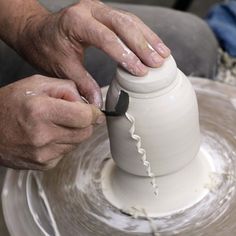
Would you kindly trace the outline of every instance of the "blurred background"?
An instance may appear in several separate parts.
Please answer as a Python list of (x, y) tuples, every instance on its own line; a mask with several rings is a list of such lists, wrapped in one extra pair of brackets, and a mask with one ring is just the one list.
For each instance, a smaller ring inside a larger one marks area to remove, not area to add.
[(138, 4), (151, 5), (167, 7), (186, 11), (191, 12), (201, 17), (205, 17), (209, 9), (213, 4), (223, 2), (222, 0), (221, 1), (219, 0), (108, 0), (105, 2), (114, 2), (125, 3)]

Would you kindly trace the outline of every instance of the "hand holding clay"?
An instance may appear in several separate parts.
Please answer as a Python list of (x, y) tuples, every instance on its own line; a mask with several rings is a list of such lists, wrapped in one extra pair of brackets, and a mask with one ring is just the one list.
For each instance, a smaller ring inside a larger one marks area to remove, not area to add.
[(6, 166), (14, 168), (37, 169), (43, 170), (54, 167), (65, 154), (75, 149), (77, 144), (88, 138), (92, 134), (93, 124), (102, 123), (105, 119), (101, 111), (94, 106), (84, 103), (78, 93), (74, 82), (61, 80), (35, 75), (2, 88), (0, 90), (0, 163)]
[(148, 67), (160, 67), (164, 61), (164, 58), (169, 56), (170, 50), (166, 47), (158, 36), (153, 32), (137, 17), (129, 13), (119, 10), (115, 10), (99, 1), (85, 0), (81, 0), (79, 3), (64, 9), (57, 13), (53, 14), (40, 10), (44, 13), (31, 16), (19, 38), (17, 49), (26, 59), (51, 75), (61, 78), (65, 78), (73, 80), (77, 85), (80, 93), (91, 103), (101, 106), (102, 101), (99, 87), (86, 70), (83, 65), (84, 49), (90, 45), (93, 45), (101, 49), (108, 54), (132, 74), (139, 76), (145, 75), (148, 71)]

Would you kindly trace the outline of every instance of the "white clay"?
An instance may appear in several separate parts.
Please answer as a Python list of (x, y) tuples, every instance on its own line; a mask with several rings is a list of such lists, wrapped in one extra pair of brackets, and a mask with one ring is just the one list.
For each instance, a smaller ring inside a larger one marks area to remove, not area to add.
[[(199, 150), (200, 142), (199, 120), (198, 109), (195, 93), (190, 83), (183, 73), (177, 69), (176, 65), (173, 58), (169, 57), (161, 68), (155, 69), (150, 69), (149, 74), (141, 78), (133, 76), (121, 69), (118, 69), (117, 76), (110, 87), (108, 92), (106, 105), (108, 110), (113, 110), (117, 100), (120, 90), (124, 90), (128, 92), (130, 97), (130, 104), (127, 112), (135, 118), (135, 124), (136, 135), (140, 136), (142, 140), (142, 147), (146, 152), (147, 158), (152, 167), (152, 172), (157, 176), (168, 174), (176, 171), (182, 168), (186, 165), (195, 157)], [(129, 132), (131, 125), (126, 116), (115, 118), (111, 117), (107, 118), (112, 158), (121, 169), (133, 174), (143, 176), (147, 176), (145, 169), (140, 161), (142, 155), (137, 152), (136, 145), (136, 140), (132, 139)]]
[(236, 99), (231, 99), (231, 102), (235, 109), (236, 109)]
[(154, 194), (157, 195), (158, 195), (158, 186), (156, 182), (155, 174), (153, 173), (151, 169), (151, 165), (149, 161), (147, 159), (146, 152), (142, 147), (141, 137), (136, 134), (135, 133), (135, 121), (134, 117), (127, 113), (126, 114), (127, 119), (131, 122), (131, 127), (129, 131), (131, 135), (132, 138), (137, 142), (136, 147), (139, 154), (141, 154), (141, 160), (143, 164), (146, 168), (146, 172), (149, 178), (150, 176), (151, 180), (151, 185), (153, 186), (154, 190)]
[[(157, 184), (159, 189), (158, 196), (154, 196), (152, 187), (150, 184), (150, 179), (146, 177), (139, 177), (120, 170), (112, 160), (107, 163), (102, 173), (103, 183), (102, 181), (103, 192), (108, 201), (110, 202), (119, 209), (129, 214), (132, 207), (140, 209), (145, 209), (149, 217), (161, 217), (170, 215), (184, 211), (200, 201), (211, 191), (207, 186), (211, 185), (212, 180), (209, 174), (215, 171), (215, 170), (210, 156), (202, 150), (200, 150), (199, 154), (184, 168), (174, 173), (164, 176), (156, 177)], [(137, 212), (138, 216), (145, 216), (141, 211)]]
[(126, 210), (135, 206), (141, 209), (145, 209), (149, 216), (156, 216), (169, 214), (186, 208), (193, 205), (209, 192), (205, 187), (209, 180), (209, 174), (212, 170), (201, 151), (197, 156), (200, 146), (200, 136), (198, 107), (195, 93), (190, 83), (186, 77), (177, 67), (173, 58), (170, 56), (161, 68), (155, 69), (150, 69), (148, 75), (140, 78), (136, 77), (121, 69), (118, 69), (117, 74), (110, 87), (107, 95), (106, 106), (107, 110), (113, 110), (121, 90), (128, 92), (130, 100), (129, 108), (125, 116), (121, 117), (108, 117), (107, 119), (110, 142), (111, 152), (114, 162), (109, 162), (103, 171), (103, 190), (104, 194), (111, 203), (122, 210)]
[(28, 183), (26, 189), (27, 199), (27, 203), (32, 216), (34, 220), (34, 221), (44, 234), (46, 236), (50, 236), (50, 234), (46, 232), (42, 226), (41, 226), (38, 214), (35, 211), (33, 205), (32, 207), (31, 198), (29, 192), (30, 192), (29, 188), (30, 184), (31, 186), (32, 176), (36, 182), (38, 189), (38, 194), (41, 199), (43, 202), (48, 216), (50, 220), (50, 224), (53, 230), (54, 236), (60, 236), (60, 233), (54, 217), (52, 212), (51, 207), (49, 203), (45, 192), (44, 191), (41, 183), (37, 176), (32, 172), (29, 172), (28, 176), (27, 177), (27, 181)]

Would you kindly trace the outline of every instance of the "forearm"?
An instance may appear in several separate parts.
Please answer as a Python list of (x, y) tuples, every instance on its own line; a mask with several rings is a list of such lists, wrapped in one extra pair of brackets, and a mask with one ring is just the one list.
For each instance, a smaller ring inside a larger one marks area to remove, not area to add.
[(35, 0), (0, 0), (0, 38), (4, 41), (9, 45), (17, 50), (17, 42), (27, 24), (31, 21), (31, 19), (35, 17), (39, 17), (43, 15), (48, 14), (48, 11)]

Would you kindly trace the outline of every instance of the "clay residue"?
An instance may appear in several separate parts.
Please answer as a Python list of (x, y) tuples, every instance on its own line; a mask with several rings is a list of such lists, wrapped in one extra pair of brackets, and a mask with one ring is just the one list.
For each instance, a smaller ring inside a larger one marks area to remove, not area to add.
[[(79, 145), (78, 149), (66, 156), (53, 170), (42, 173), (41, 183), (61, 235), (72, 236), (78, 235), (85, 236), (101, 235), (124, 236), (145, 236), (154, 234), (149, 223), (145, 217), (139, 217), (136, 219), (120, 211), (109, 203), (105, 198), (100, 181), (102, 181), (101, 172), (108, 158), (111, 158), (107, 131), (105, 124), (95, 128), (93, 136), (89, 139)], [(171, 236), (197, 236), (201, 235), (228, 236), (235, 235), (236, 229), (236, 191), (235, 187), (236, 159), (236, 125), (235, 127), (236, 113), (229, 98), (235, 98), (236, 91), (235, 88), (206, 80), (195, 79), (193, 82), (198, 96), (200, 113), (200, 122), (202, 137), (202, 143), (201, 148), (214, 160), (215, 172), (220, 173), (222, 182), (217, 181), (217, 185), (214, 185), (214, 191), (210, 191), (206, 197), (192, 207), (179, 213), (157, 218), (151, 218), (160, 235)], [(12, 233), (17, 228), (15, 222), (19, 222), (19, 216), (28, 217), (24, 214), (27, 207), (24, 201), (20, 201), (25, 194), (24, 188), (20, 189), (13, 180), (19, 171), (7, 170), (14, 174), (14, 176), (8, 174), (2, 196), (5, 219), (9, 219), (8, 226)], [(24, 223), (25, 230), (29, 232), (31, 227)], [(221, 94), (226, 94), (225, 98), (222, 98)], [(27, 217), (23, 222), (29, 221)], [(35, 172), (37, 176), (41, 172)], [(35, 235), (34, 232), (29, 235)], [(72, 186), (69, 188), (64, 186)]]
[[(46, 210), (49, 221), (49, 223), (53, 231), (53, 235), (51, 236), (60, 236), (60, 234), (54, 216), (52, 212), (51, 207), (48, 200), (45, 192), (42, 185), (40, 180), (38, 176), (33, 172), (29, 172), (28, 178), (34, 178), (35, 181), (37, 186), (38, 190), (37, 194), (44, 204), (45, 210)], [(30, 198), (29, 200), (29, 195), (27, 193), (28, 206), (32, 216), (35, 222), (42, 231), (46, 236), (49, 236), (50, 234), (46, 232), (43, 226), (41, 225), (39, 217), (37, 211), (36, 213), (30, 202), (31, 200)]]
[(236, 109), (236, 98), (232, 99), (231, 98), (231, 102), (235, 109)]
[(147, 211), (146, 210), (146, 209), (135, 206), (132, 206), (134, 207), (130, 207), (127, 211), (126, 209), (124, 212), (129, 214), (130, 215), (135, 219), (136, 219), (141, 216), (145, 218), (149, 223), (151, 231), (153, 236), (160, 236), (159, 232), (158, 231), (157, 227), (154, 220), (149, 216), (148, 215)]

